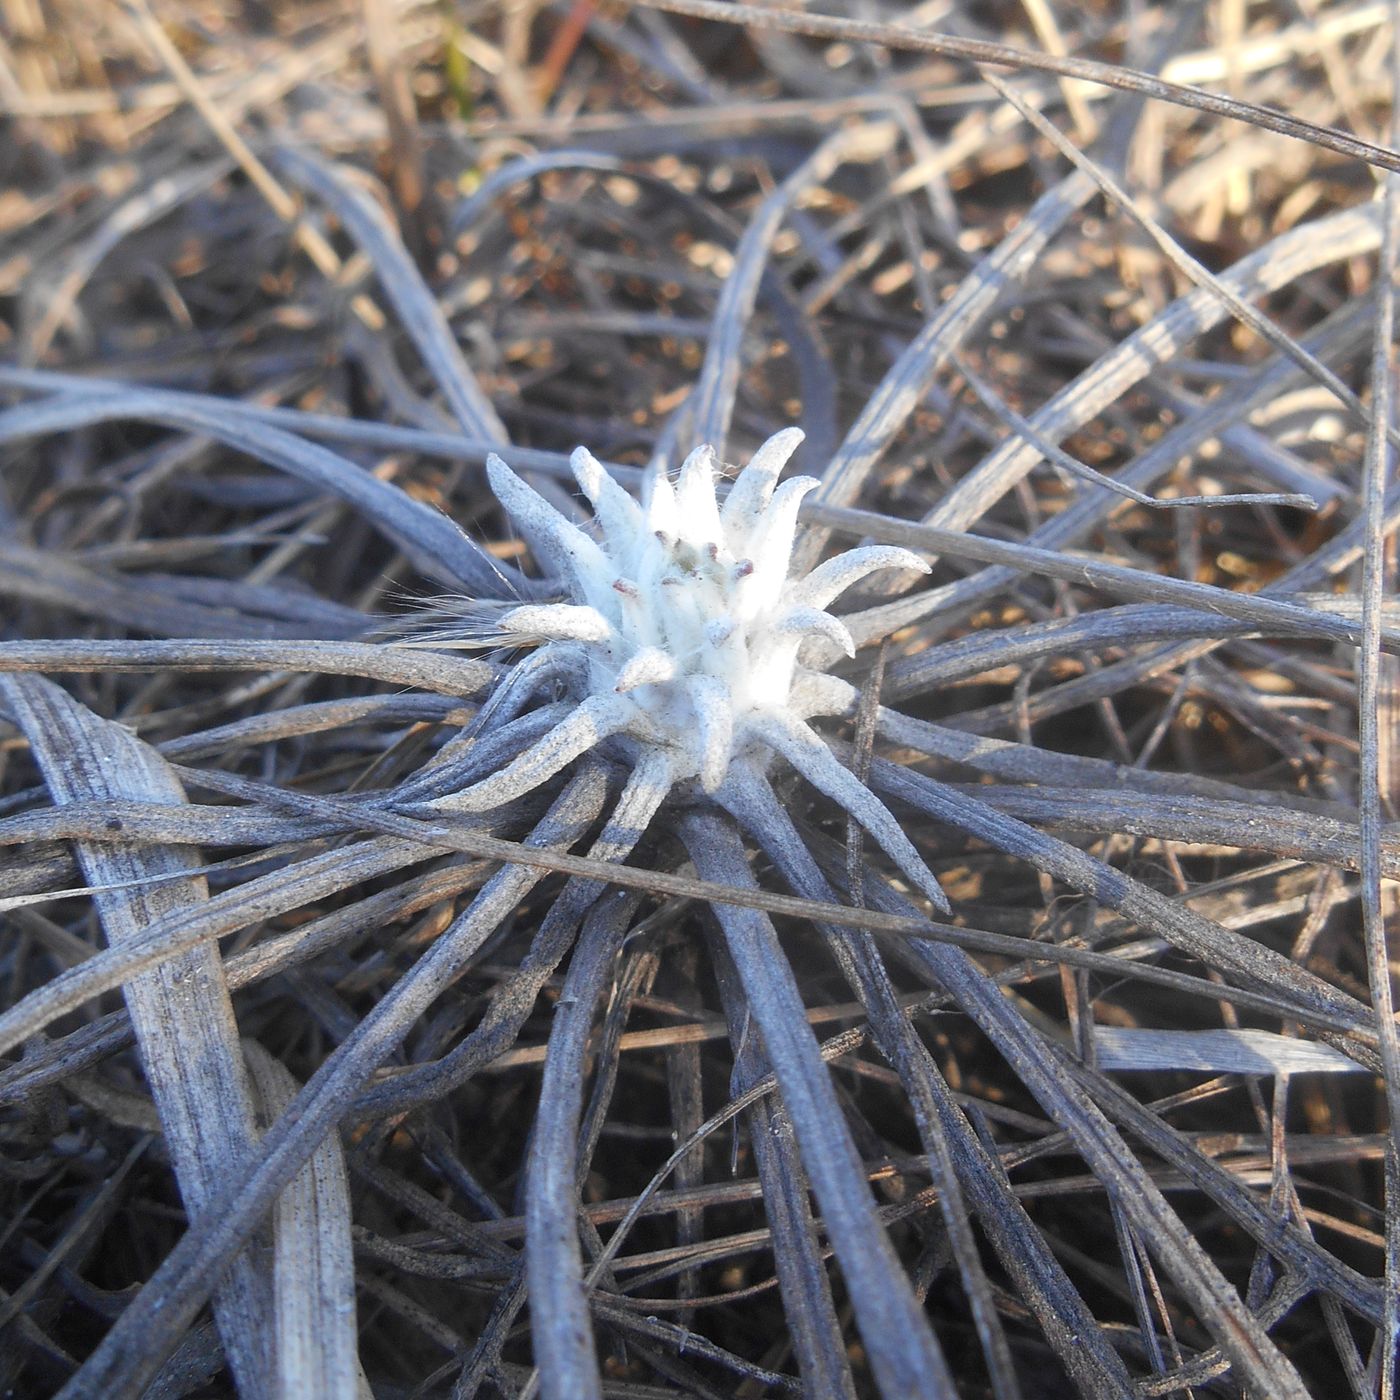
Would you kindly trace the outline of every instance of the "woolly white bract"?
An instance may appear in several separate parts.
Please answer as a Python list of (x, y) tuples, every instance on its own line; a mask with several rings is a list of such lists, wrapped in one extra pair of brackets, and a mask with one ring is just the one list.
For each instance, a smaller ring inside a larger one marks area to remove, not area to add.
[(612, 480), (590, 452), (579, 447), (570, 459), (573, 472), (596, 517), (598, 537), (571, 523), (494, 454), (486, 463), (492, 490), (534, 553), (567, 595), (564, 601), (517, 606), (499, 614), (491, 640), (504, 645), (540, 644), (506, 676), (493, 703), (502, 719), (549, 678), (561, 684), (577, 705), (505, 768), (457, 795), (453, 804), (474, 811), (502, 805), (545, 781), (580, 754), (604, 743), (647, 773), (650, 813), (669, 789), (691, 780), (723, 802), (725, 790), (762, 771), (775, 751), (852, 814), (939, 907), (947, 907), (941, 890), (885, 806), (834, 757), (806, 720), (847, 706), (850, 688), (803, 665), (803, 642), (816, 636), (853, 655), (851, 634), (827, 609), (850, 586), (874, 571), (895, 568), (929, 571), (917, 555), (893, 546), (867, 546), (839, 554), (798, 578), (791, 573), (799, 503), (819, 482), (807, 476), (777, 481), (803, 434), (788, 428), (761, 445), (720, 503), (714, 450), (704, 445), (689, 453), (674, 484), (663, 471), (650, 472), (641, 504)]

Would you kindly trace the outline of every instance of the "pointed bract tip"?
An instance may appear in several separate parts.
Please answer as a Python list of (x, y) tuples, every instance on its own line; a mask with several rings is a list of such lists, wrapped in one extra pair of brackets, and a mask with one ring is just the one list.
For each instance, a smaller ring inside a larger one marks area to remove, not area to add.
[(485, 464), (489, 484), (498, 501), (509, 511), (510, 507), (506, 505), (507, 499), (518, 499), (525, 484), (510, 465), (497, 453), (488, 453)]
[(583, 445), (574, 449), (570, 456), (570, 465), (574, 476), (580, 487), (591, 500), (596, 494), (602, 483), (603, 468), (594, 455)]

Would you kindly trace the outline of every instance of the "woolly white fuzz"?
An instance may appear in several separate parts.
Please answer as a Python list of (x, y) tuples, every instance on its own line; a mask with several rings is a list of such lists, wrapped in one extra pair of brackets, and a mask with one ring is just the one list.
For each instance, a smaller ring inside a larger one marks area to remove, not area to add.
[(529, 603), (492, 616), (482, 643), (541, 646), (502, 683), (502, 713), (512, 712), (546, 675), (562, 681), (578, 708), (501, 771), (453, 797), (452, 804), (473, 811), (498, 806), (544, 782), (585, 750), (609, 742), (651, 773), (650, 785), (665, 789), (690, 779), (714, 794), (737, 761), (762, 765), (776, 751), (852, 814), (934, 902), (945, 906), (936, 882), (882, 803), (836, 762), (805, 720), (831, 709), (821, 676), (799, 661), (804, 642), (817, 637), (849, 655), (855, 650), (847, 627), (827, 610), (840, 594), (871, 572), (893, 568), (929, 571), (917, 555), (893, 546), (862, 547), (836, 556), (805, 575), (792, 574), (798, 511), (803, 497), (819, 483), (811, 477), (777, 480), (803, 434), (788, 428), (763, 443), (720, 502), (714, 450), (702, 445), (687, 457), (676, 480), (653, 470), (640, 504), (618, 486), (585, 448), (575, 450), (570, 465), (595, 515), (596, 535), (574, 525), (493, 454), (486, 464), (492, 489), (539, 560), (552, 571), (567, 597), (556, 603)]
[[(769, 439), (740, 473), (722, 506), (718, 498), (714, 450), (704, 445), (688, 455), (675, 482), (654, 471), (642, 506), (616, 485), (586, 448), (572, 454), (573, 472), (597, 519), (598, 539), (566, 519), (495, 455), (487, 461), (491, 487), (537, 555), (555, 570), (569, 594), (567, 601), (516, 607), (497, 618), (495, 639), (505, 644), (535, 642), (572, 653), (576, 666), (572, 688), (595, 722), (599, 739), (609, 732), (666, 752), (674, 782), (695, 777), (711, 793), (719, 786), (735, 756), (768, 743), (774, 714), (790, 714), (802, 643), (809, 636), (825, 637), (848, 655), (855, 649), (844, 624), (825, 610), (840, 593), (872, 571), (888, 568), (928, 569), (917, 556), (892, 546), (852, 550), (795, 579), (790, 572), (800, 501), (818, 482), (801, 476), (778, 485), (778, 475), (803, 435), (791, 428)], [(480, 796), (494, 800), (517, 784), (483, 783)], [(553, 761), (540, 764), (540, 781), (554, 769)]]

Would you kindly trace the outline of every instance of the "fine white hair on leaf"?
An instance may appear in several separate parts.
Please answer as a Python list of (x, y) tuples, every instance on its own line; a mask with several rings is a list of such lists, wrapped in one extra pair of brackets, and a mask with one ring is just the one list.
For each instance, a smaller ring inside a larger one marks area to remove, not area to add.
[(793, 601), (823, 610), (849, 588), (871, 573), (888, 569), (909, 569), (925, 574), (930, 572), (930, 566), (916, 554), (897, 546), (872, 545), (845, 552), (824, 562), (793, 587)]
[(675, 489), (677, 506), (685, 531), (695, 538), (717, 545), (723, 536), (715, 492), (715, 452), (709, 445), (702, 445), (690, 453), (682, 464)]
[(811, 784), (847, 811), (892, 858), (900, 870), (943, 912), (952, 912), (946, 895), (889, 810), (858, 778), (842, 765), (816, 733), (786, 710), (765, 713), (755, 726), (759, 734)]
[(787, 428), (769, 438), (756, 452), (734, 481), (721, 511), (723, 523), (728, 531), (742, 535), (739, 543), (746, 539), (753, 526), (767, 507), (782, 469), (805, 436), (799, 428)]
[(702, 787), (707, 792), (714, 792), (723, 780), (729, 764), (733, 740), (733, 706), (728, 688), (723, 681), (707, 676), (697, 676), (690, 679), (689, 689), (697, 722), (696, 740), (700, 758), (699, 776)]
[(747, 600), (750, 617), (753, 609), (771, 605), (787, 576), (796, 535), (797, 515), (803, 498), (820, 484), (814, 477), (795, 477), (785, 482), (774, 492), (768, 507), (752, 532), (748, 544), (748, 551), (754, 566), (753, 574), (741, 582), (741, 595)]
[(601, 550), (591, 538), (561, 514), (521, 478), (495, 453), (487, 457), (487, 474), (493, 492), (536, 554), (550, 569), (581, 589), (591, 574), (606, 567)]
[(611, 478), (593, 454), (586, 447), (578, 447), (571, 456), (570, 463), (576, 480), (595, 513), (608, 539), (622, 538), (641, 529), (642, 513), (636, 501)]
[(738, 628), (737, 620), (729, 616), (715, 617), (705, 625), (705, 638), (712, 646), (719, 647), (729, 640), (736, 632)]
[(643, 685), (660, 683), (673, 679), (678, 673), (678, 667), (675, 657), (669, 652), (659, 647), (647, 647), (634, 654), (620, 670), (614, 689), (619, 693), (625, 693)]
[(628, 716), (628, 706), (619, 696), (594, 696), (586, 699), (559, 724), (502, 770), (458, 793), (452, 804), (465, 811), (483, 811), (509, 802), (547, 781), (572, 761), (624, 727)]
[(615, 638), (614, 629), (608, 619), (594, 607), (586, 605), (546, 604), (518, 606), (501, 616), (499, 622), (500, 632), (508, 637), (594, 643), (605, 643)]
[(860, 694), (851, 683), (839, 677), (800, 667), (796, 670), (789, 694), (788, 709), (800, 719), (818, 716), (847, 715), (854, 709)]
[(668, 477), (662, 471), (654, 471), (650, 477), (650, 496), (646, 511), (646, 524), (654, 535), (664, 538), (674, 543), (680, 537), (681, 521), (675, 491)]
[[(832, 650), (852, 656), (856, 647), (845, 623), (826, 609), (845, 589), (876, 569), (927, 569), (918, 556), (894, 546), (866, 546), (835, 557), (804, 577), (792, 574), (800, 502), (820, 483), (809, 477), (779, 478), (803, 434), (791, 428), (769, 438), (740, 471), (723, 505), (718, 505), (716, 453), (706, 444), (691, 450), (673, 479), (658, 463), (649, 472), (642, 506), (618, 486), (591, 453), (579, 447), (569, 459), (581, 491), (593, 506), (598, 538), (565, 517), (494, 456), (489, 465), (491, 486), (541, 560), (556, 571), (568, 596), (558, 603), (522, 603), (496, 617), (497, 638), (541, 642), (560, 659), (553, 671), (578, 706), (495, 775), (468, 788), (456, 801), (471, 811), (508, 802), (548, 780), (579, 755), (615, 734), (626, 738), (615, 749), (635, 766), (664, 754), (669, 784), (695, 779), (708, 794), (720, 789), (735, 759), (764, 764), (776, 750), (817, 787), (852, 813), (927, 897), (946, 907), (937, 883), (881, 801), (839, 764), (804, 721), (815, 714), (848, 712), (851, 688), (813, 669)], [(502, 691), (513, 712), (533, 687)]]
[(845, 624), (830, 614), (813, 607), (801, 607), (792, 609), (781, 616), (775, 624), (773, 630), (777, 635), (801, 637), (814, 634), (827, 638), (848, 656), (855, 656), (855, 644)]
[(502, 646), (500, 619), (517, 604), (499, 600), (452, 596), (445, 596), (436, 600), (432, 608), (413, 617), (414, 627), (393, 638), (393, 646), (409, 649), (485, 650)]

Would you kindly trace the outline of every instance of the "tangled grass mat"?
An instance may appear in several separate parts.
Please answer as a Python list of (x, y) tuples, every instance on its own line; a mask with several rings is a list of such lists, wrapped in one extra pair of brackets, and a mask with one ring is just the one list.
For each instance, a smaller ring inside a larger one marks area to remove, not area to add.
[(687, 0), (0, 1), (0, 1392), (25, 1397), (866, 1396), (1394, 1396), (1400, 1281), (1400, 1063), (1389, 978), (1400, 933), (1400, 713), (1394, 308), (1400, 217), (1395, 6), (1358, 0), (765, 6)]

